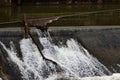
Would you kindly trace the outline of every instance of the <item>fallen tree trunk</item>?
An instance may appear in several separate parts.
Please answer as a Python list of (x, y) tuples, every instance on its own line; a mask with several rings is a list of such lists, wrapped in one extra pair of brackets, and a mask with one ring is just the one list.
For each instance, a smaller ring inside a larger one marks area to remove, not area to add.
[(34, 43), (37, 47), (40, 53), (44, 60), (50, 61), (51, 62), (57, 66), (59, 65), (54, 61), (47, 58), (43, 55), (41, 48), (40, 43), (37, 42), (30, 32), (29, 31), (29, 35)]

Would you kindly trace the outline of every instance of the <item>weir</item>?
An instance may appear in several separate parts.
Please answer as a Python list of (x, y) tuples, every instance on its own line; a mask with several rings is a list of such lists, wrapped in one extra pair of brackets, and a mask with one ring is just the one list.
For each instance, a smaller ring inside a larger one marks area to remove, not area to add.
[[(52, 39), (52, 43), (47, 37), (40, 37), (37, 33), (36, 31), (31, 31), (31, 34), (35, 36), (34, 37), (40, 40), (41, 44), (43, 47), (42, 51), (43, 55), (49, 59), (54, 61), (62, 67), (63, 71), (63, 72), (67, 70), (68, 72), (77, 77), (76, 72), (75, 72), (73, 67), (73, 70), (71, 64), (69, 64), (69, 58), (67, 61), (70, 69), (67, 69), (63, 63), (59, 62), (57, 59), (63, 60), (57, 57), (61, 55), (61, 58), (66, 56), (66, 57), (72, 53), (73, 56), (75, 56), (76, 50), (78, 50), (78, 54), (80, 54), (82, 53), (79, 53), (79, 49), (83, 52), (85, 52), (85, 51), (82, 47), (77, 48), (76, 46), (81, 44), (83, 46), (95, 57), (111, 71), (109, 72), (119, 72), (119, 56), (119, 35), (120, 29), (118, 25), (118, 27), (112, 28), (101, 28), (95, 29), (89, 28), (85, 29), (77, 28), (72, 28), (72, 27), (68, 29), (64, 28), (64, 29), (57, 27), (57, 31), (56, 29), (51, 27), (48, 30)], [(8, 45), (8, 49), (6, 48), (5, 49), (1, 47), (1, 51), (4, 52), (5, 55), (1, 56), (2, 61), (1, 59), (2, 64), (5, 63), (4, 66), (10, 64), (12, 65), (7, 67), (11, 68), (10, 67), (15, 66), (17, 65), (19, 68), (20, 66), (21, 65), (15, 64), (20, 62), (20, 64), (23, 65), (23, 64), (25, 60), (23, 59), (29, 59), (31, 63), (31, 60), (32, 59), (33, 65), (35, 56), (36, 55), (34, 54), (39, 55), (34, 52), (38, 51), (37, 50), (34, 46), (29, 38), (25, 40), (20, 41), (23, 37), (23, 30), (18, 29), (17, 33), (13, 28), (13, 31), (8, 31), (4, 29), (6, 31), (2, 31), (2, 29), (1, 28), (0, 34), (1, 36), (0, 41), (7, 47)], [(17, 54), (16, 58), (18, 62), (13, 62), (14, 58), (12, 58), (13, 54), (12, 56), (13, 53), (17, 53)], [(11, 76), (17, 76), (13, 78), (11, 79), (14, 80), (18, 78), (17, 75), (18, 76), (21, 76), (21, 73), (15, 75), (14, 71), (13, 74)], [(95, 76), (90, 74), (92, 73), (87, 74), (83, 72), (84, 73), (80, 73), (81, 76)], [(8, 68), (5, 68), (5, 73), (10, 75), (12, 70), (12, 68), (11, 71), (8, 70)], [(9, 57), (11, 53), (11, 57), (10, 60), (11, 61), (6, 61), (6, 55), (9, 55)], [(79, 56), (79, 58), (74, 58), (71, 60), (80, 61), (78, 60), (83, 58)], [(17, 66), (16, 68), (14, 67), (18, 73), (21, 71), (19, 69), (23, 69), (22, 68), (22, 65), (18, 70)], [(67, 51), (69, 51), (69, 48), (73, 50), (73, 52), (74, 52), (75, 49), (75, 53), (74, 53), (70, 52), (64, 52)], [(19, 53), (15, 51), (20, 51), (21, 53), (21, 58), (19, 57), (18, 54)], [(42, 69), (42, 76), (46, 77), (48, 76), (44, 76), (44, 69)], [(65, 50), (65, 51), (61, 52), (59, 54), (59, 48), (60, 50), (64, 50), (65, 47)], [(11, 45), (10, 41), (13, 41), (14, 45), (13, 46)], [(38, 57), (38, 60), (43, 61), (42, 58)], [(49, 73), (49, 69), (47, 73), (46, 71), (48, 70), (45, 70), (45, 74)], [(103, 41), (108, 41), (111, 43), (107, 43)], [(95, 75), (100, 75), (99, 73), (95, 73)], [(28, 46), (22, 48), (23, 45)], [(68, 50), (66, 49), (68, 48), (64, 46), (69, 46)], [(105, 70), (105, 74), (108, 74), (107, 70), (106, 72)], [(51, 68), (54, 74), (54, 69)], [(13, 47), (15, 45), (20, 47)], [(41, 62), (39, 63), (37, 62), (36, 64), (41, 64)], [(82, 70), (79, 66), (78, 69), (80, 68), (81, 70), (79, 71), (83, 71)], [(46, 65), (42, 64), (45, 68)], [(103, 36), (104, 33), (107, 36)], [(73, 39), (75, 39), (71, 41), (71, 37)], [(54, 45), (58, 46), (58, 48), (54, 46)], [(75, 42), (75, 45), (74, 43), (74, 40), (78, 43)], [(74, 45), (75, 46), (71, 46), (70, 48), (70, 45)], [(5, 37), (6, 33), (8, 35)], [(31, 57), (26, 57), (28, 56), (29, 56), (31, 55)], [(49, 62), (46, 64), (49, 65)], [(76, 65), (77, 65), (77, 63), (73, 64)], [(50, 54), (48, 53), (46, 52), (50, 52)], [(34, 57), (33, 59), (32, 57), (33, 55)], [(20, 61), (21, 60), (23, 60), (23, 62)], [(29, 62), (28, 60), (25, 61)], [(84, 65), (84, 62), (83, 64), (80, 65)], [(21, 80), (22, 80), (20, 77), (19, 78)], [(113, 50), (112, 51), (112, 52), (109, 51)], [(84, 54), (88, 55), (86, 53)], [(85, 61), (83, 60), (82, 60), (83, 62)], [(31, 66), (31, 64), (28, 65)], [(100, 70), (102, 69), (100, 68), (99, 68)], [(28, 73), (29, 72), (25, 73), (28, 74)], [(61, 54), (64, 53), (66, 54)], [(89, 72), (89, 67), (88, 70)], [(29, 73), (32, 74), (34, 73)], [(116, 42), (117, 40), (118, 42)], [(6, 51), (7, 49), (7, 53)], [(2, 52), (1, 54), (3, 54)], [(31, 54), (29, 54), (30, 52)], [(25, 58), (25, 54), (26, 56)], [(87, 62), (89, 62), (88, 60)], [(6, 62), (10, 62), (8, 63)], [(24, 73), (23, 71), (22, 73)], [(36, 78), (35, 80), (37, 80)], [(26, 52), (27, 51), (29, 52)], [(86, 59), (87, 61), (87, 58)], [(96, 61), (95, 62), (96, 64)], [(50, 69), (50, 66), (49, 67)], [(71, 69), (70, 67), (71, 66)], [(51, 70), (50, 71), (51, 73)]]
[[(43, 26), (42, 25), (40, 20), (36, 21), (36, 20), (27, 21), (24, 15), (24, 19), (23, 21), (25, 26), (24, 30), (19, 29), (17, 30), (16, 28), (11, 31), (9, 29), (7, 30), (4, 29), (0, 31), (0, 62), (0, 67), (3, 69), (0, 69), (0, 79), (11, 80), (17, 80), (15, 79), (24, 80), (50, 80), (48, 79), (54, 76), (55, 79), (62, 79), (62, 80), (71, 78), (75, 79), (79, 79), (83, 77), (92, 77), (99, 76), (112, 75), (112, 73), (119, 73), (120, 71), (120, 61), (119, 63), (120, 57), (119, 51), (120, 46), (119, 35), (120, 31), (120, 27), (118, 26), (112, 26), (101, 28), (101, 26), (98, 26), (98, 28), (91, 28), (91, 26), (88, 27), (90, 28), (82, 28), (78, 27), (78, 28), (71, 27), (67, 28), (65, 27), (61, 29), (60, 27), (47, 28)], [(50, 19), (45, 19), (44, 23), (45, 22), (49, 23), (51, 19), (49, 18)], [(32, 31), (30, 30), (32, 29), (28, 27), (33, 25)], [(51, 20), (56, 20), (58, 17), (54, 19)]]
[[(53, 36), (54, 43), (55, 42), (59, 41), (57, 40), (64, 42), (68, 39), (72, 37), (82, 44), (89, 52), (97, 57), (97, 59), (99, 59), (104, 65), (108, 66), (109, 69), (114, 72), (115, 71), (119, 72), (119, 69), (118, 64), (120, 64), (119, 61), (120, 57), (118, 56), (119, 54), (119, 50), (120, 44), (119, 46), (120, 42), (119, 37), (120, 30), (119, 26), (112, 26), (108, 28), (107, 26), (103, 28), (100, 26), (96, 28), (95, 28), (91, 26), (87, 27), (89, 28), (75, 28), (77, 29), (73, 28), (68, 30), (68, 28), (67, 28), (63, 30), (58, 28), (60, 30), (57, 30), (51, 31), (51, 36)], [(58, 44), (57, 42), (56, 44)]]

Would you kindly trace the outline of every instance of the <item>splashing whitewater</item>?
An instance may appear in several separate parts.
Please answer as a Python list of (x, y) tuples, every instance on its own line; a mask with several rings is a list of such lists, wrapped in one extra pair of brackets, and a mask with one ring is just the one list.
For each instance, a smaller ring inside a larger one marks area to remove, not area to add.
[(57, 72), (57, 69), (55, 65), (50, 62), (47, 62), (44, 60), (43, 59), (39, 52), (39, 51), (36, 46), (29, 37), (29, 39), (22, 39), (20, 42), (20, 46), (22, 54), (22, 60), (17, 57), (16, 49), (15, 51), (13, 47), (14, 44), (11, 41), (11, 48), (9, 49), (7, 49), (3, 43), (0, 43), (4, 48), (7, 52), (11, 61), (12, 61), (16, 64), (17, 64), (20, 70), (20, 72), (22, 75), (23, 80), (43, 80), (47, 79), (48, 80), (52, 76), (56, 75), (56, 74), (63, 77), (70, 77), (74, 78), (74, 77), (79, 79), (81, 77), (101, 76), (103, 76), (107, 74), (111, 74), (109, 70), (97, 60), (97, 59), (90, 55), (88, 51), (79, 44), (78, 43), (78, 42), (73, 39), (67, 40), (66, 44), (68, 45), (64, 46), (59, 46), (59, 47), (50, 42), (48, 38), (44, 37), (40, 37), (39, 39), (44, 48), (42, 51), (42, 52), (46, 58), (50, 59), (54, 61), (58, 64), (59, 64), (59, 67), (61, 67), (63, 71), (61, 72)]

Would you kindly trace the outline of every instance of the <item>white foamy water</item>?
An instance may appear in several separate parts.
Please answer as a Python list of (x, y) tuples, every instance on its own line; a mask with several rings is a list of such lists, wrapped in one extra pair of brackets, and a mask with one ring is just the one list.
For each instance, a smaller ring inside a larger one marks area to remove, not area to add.
[(120, 80), (120, 74), (116, 73), (110, 76), (103, 76), (99, 77), (101, 76), (90, 77), (78, 78), (74, 78), (64, 77), (60, 75), (56, 75), (48, 76), (50, 77), (44, 80), (55, 80), (59, 79), (66, 80)]
[(114, 74), (110, 76), (105, 76), (99, 77), (100, 76), (93, 77), (88, 77), (80, 79), (82, 80), (120, 80), (120, 74)]
[[(109, 70), (97, 60), (97, 59), (90, 55), (88, 51), (79, 44), (78, 43), (78, 42), (73, 39), (67, 40), (66, 45), (67, 46), (61, 46), (59, 47), (50, 42), (47, 38), (42, 38), (40, 37), (39, 39), (44, 48), (42, 51), (42, 52), (46, 58), (50, 59), (56, 62), (63, 71), (58, 73), (56, 70), (57, 70), (56, 66), (51, 62), (50, 62), (43, 60), (43, 59), (39, 51), (36, 46), (32, 41), (31, 39), (22, 39), (20, 42), (20, 46), (23, 58), (22, 59), (22, 60), (17, 57), (17, 54), (15, 50), (14, 49), (14, 45), (11, 41), (11, 47), (12, 48), (8, 49), (1, 43), (1, 44), (7, 52), (9, 56), (9, 59), (17, 65), (19, 66), (20, 72), (22, 75), (23, 80), (56, 80), (56, 78), (64, 77), (67, 78), (71, 78), (71, 80), (75, 80), (73, 79), (75, 78), (84, 80), (93, 79), (89, 77), (91, 76), (105, 76), (107, 71), (108, 74), (111, 74)], [(81, 77), (87, 77), (89, 78), (79, 78)], [(114, 78), (114, 75), (113, 76)]]
[(40, 38), (40, 41), (44, 47), (44, 48), (43, 52), (45, 56), (55, 61), (65, 68), (65, 69), (70, 70), (73, 74), (74, 72), (76, 76), (82, 76), (80, 77), (89, 76), (101, 75), (105, 75), (104, 72), (105, 71), (106, 71), (110, 73), (105, 66), (101, 64), (98, 60), (89, 54), (87, 50), (80, 45), (78, 45), (78, 43), (73, 39), (71, 39), (66, 42), (67, 44), (67, 46), (66, 47), (60, 46), (62, 47), (59, 47), (53, 44), (51, 44), (47, 38)]

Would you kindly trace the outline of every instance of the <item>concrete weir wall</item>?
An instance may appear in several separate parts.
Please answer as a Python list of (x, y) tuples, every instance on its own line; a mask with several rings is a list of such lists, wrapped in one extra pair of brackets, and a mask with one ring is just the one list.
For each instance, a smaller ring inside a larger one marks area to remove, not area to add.
[[(71, 28), (66, 27), (68, 28), (63, 27), (65, 28), (53, 27), (55, 28), (49, 28), (49, 31), (51, 36), (54, 43), (57, 44), (62, 41), (64, 45), (64, 43), (65, 43), (67, 39), (74, 38), (76, 40), (86, 48), (90, 53), (91, 54), (94, 56), (102, 63), (113, 72), (120, 72), (119, 66), (120, 62), (120, 26), (114, 27), (115, 26), (107, 28), (104, 27), (104, 28), (74, 28), (71, 27)], [(14, 41), (18, 48), (19, 50), (19, 44), (19, 40), (23, 38), (23, 31), (22, 33), (19, 29), (19, 31), (15, 31), (18, 29), (16, 29), (12, 31), (8, 31), (3, 29), (4, 30), (0, 30), (0, 41), (1, 41), (9, 47), (9, 45), (8, 45), (10, 41)]]
[(117, 65), (120, 64), (120, 29), (116, 29), (112, 28), (114, 29), (109, 29), (93, 30), (85, 31), (81, 31), (77, 37), (78, 37), (78, 38), (81, 42), (85, 48), (87, 48), (88, 51), (100, 60), (100, 62), (101, 62), (112, 70), (113, 67), (117, 69)]
[(79, 28), (71, 29), (67, 28), (65, 29), (61, 29), (60, 31), (59, 27), (57, 31), (55, 28), (54, 32), (52, 29), (51, 34), (51, 35), (54, 39), (53, 38), (54, 42), (60, 41), (64, 42), (64, 40), (66, 40), (70, 38), (74, 38), (76, 40), (86, 48), (90, 53), (91, 54), (96, 57), (99, 61), (109, 68), (112, 72), (120, 72), (119, 66), (120, 62), (120, 26), (114, 27), (116, 26), (112, 26), (108, 28), (108, 27), (89, 28)]

